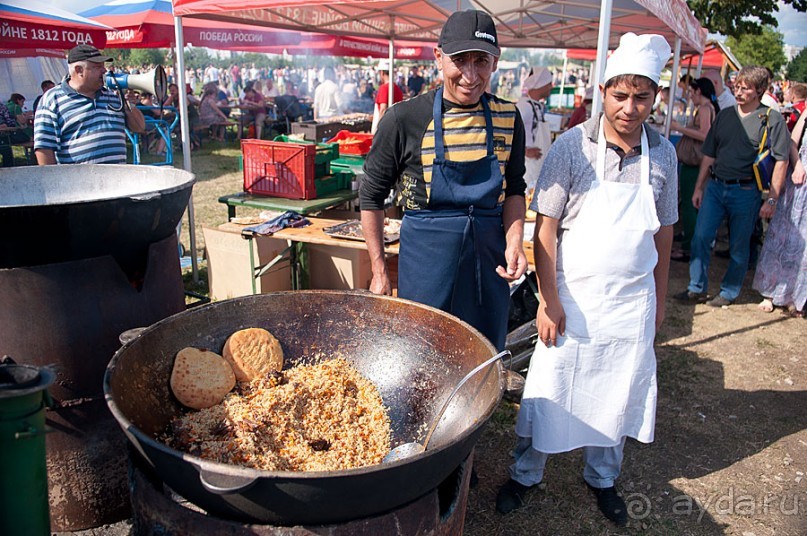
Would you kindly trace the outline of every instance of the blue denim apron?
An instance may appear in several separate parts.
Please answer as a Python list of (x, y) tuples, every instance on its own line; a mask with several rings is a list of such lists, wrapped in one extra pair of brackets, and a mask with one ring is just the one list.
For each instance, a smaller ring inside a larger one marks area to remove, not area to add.
[(433, 306), (456, 316), (474, 326), (500, 350), (504, 348), (509, 304), (509, 285), (495, 270), (498, 265), (506, 266), (504, 253), (506, 244), (502, 220), (502, 208), (498, 204), (503, 182), (498, 159), (494, 153), (492, 117), (486, 94), (481, 98), (486, 122), (487, 156), (475, 161), (457, 162), (445, 160), (442, 117), (442, 88), (436, 92), (433, 111), (435, 151), (428, 208), (406, 212), (403, 219), (400, 244), (398, 293), (400, 297)]

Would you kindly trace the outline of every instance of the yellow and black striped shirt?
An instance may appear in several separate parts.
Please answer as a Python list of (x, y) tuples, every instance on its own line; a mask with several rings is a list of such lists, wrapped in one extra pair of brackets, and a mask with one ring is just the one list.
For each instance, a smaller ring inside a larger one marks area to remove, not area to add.
[[(397, 188), (399, 202), (406, 210), (419, 210), (427, 207), (434, 158), (434, 125), (432, 113), (435, 91), (399, 103), (390, 108), (382, 119), (364, 166), (366, 177), (362, 184), (360, 195), (361, 208), (368, 210), (381, 209), (392, 188)], [(490, 96), (489, 100), (494, 130), (494, 153), (499, 161), (503, 180), (500, 204), (508, 195), (523, 195), (526, 187), (524, 179), (524, 131), (522, 121), (514, 103)], [(487, 155), (484, 112), (481, 103), (471, 107), (460, 107), (443, 100), (443, 119), (445, 159), (452, 161), (475, 161)]]

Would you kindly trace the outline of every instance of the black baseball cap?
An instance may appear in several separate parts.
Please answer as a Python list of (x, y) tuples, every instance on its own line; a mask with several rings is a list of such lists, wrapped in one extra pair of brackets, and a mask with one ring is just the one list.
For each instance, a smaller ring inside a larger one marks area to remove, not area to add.
[(495, 25), (490, 15), (482, 11), (476, 10), (467, 10), (452, 13), (443, 26), (437, 46), (448, 56), (470, 51), (480, 51), (488, 53), (496, 57), (500, 57), (500, 50)]
[(104, 63), (112, 60), (112, 57), (102, 55), (100, 51), (94, 46), (87, 44), (81, 44), (71, 49), (68, 53), (67, 63), (70, 64), (80, 61), (88, 61), (96, 63)]

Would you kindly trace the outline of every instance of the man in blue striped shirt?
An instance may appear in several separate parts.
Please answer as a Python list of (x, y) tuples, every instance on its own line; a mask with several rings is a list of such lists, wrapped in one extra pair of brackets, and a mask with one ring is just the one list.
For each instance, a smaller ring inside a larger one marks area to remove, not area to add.
[(104, 83), (105, 71), (104, 64), (113, 59), (102, 55), (97, 48), (85, 44), (72, 48), (68, 54), (69, 76), (42, 97), (36, 112), (34, 124), (34, 148), (38, 165), (92, 163), (126, 164), (126, 145), (125, 126), (134, 132), (141, 133), (146, 129), (143, 115), (136, 107), (132, 107), (113, 90), (106, 88)]

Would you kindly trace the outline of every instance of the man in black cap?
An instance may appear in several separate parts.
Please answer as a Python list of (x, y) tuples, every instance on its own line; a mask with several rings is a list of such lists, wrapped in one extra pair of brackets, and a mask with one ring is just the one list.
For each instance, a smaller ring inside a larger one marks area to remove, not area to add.
[(83, 44), (72, 48), (68, 54), (69, 75), (57, 86), (45, 93), (39, 103), (34, 119), (34, 148), (38, 164), (43, 165), (73, 163), (102, 163), (125, 164), (127, 157), (125, 127), (134, 132), (141, 133), (145, 131), (145, 120), (141, 111), (132, 106), (115, 91), (105, 87), (106, 62), (112, 61), (111, 57), (102, 55), (93, 45)]
[(399, 192), (399, 203), (405, 211), (401, 230), (398, 275), (398, 296), (434, 306), (455, 315), (478, 329), (500, 350), (504, 348), (509, 302), (509, 283), (524, 274), (528, 263), (522, 246), (525, 203), (524, 127), (515, 105), (486, 92), (500, 54), (496, 29), (490, 16), (480, 10), (454, 12), (445, 23), (434, 54), (443, 79), (442, 87), (394, 105), (382, 116), (364, 167), (366, 177), (360, 188), (362, 226), (372, 265), (371, 292), (390, 295), (392, 290), (384, 259), (383, 242), (384, 202), (393, 188)]

